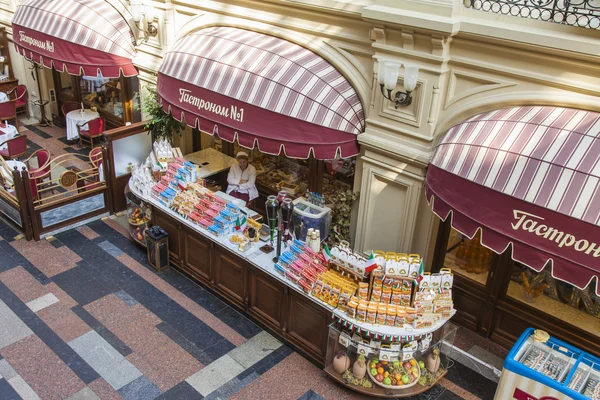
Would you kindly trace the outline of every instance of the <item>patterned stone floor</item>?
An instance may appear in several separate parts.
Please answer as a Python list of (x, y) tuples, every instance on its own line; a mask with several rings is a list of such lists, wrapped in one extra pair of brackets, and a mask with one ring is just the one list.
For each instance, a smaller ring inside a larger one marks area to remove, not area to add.
[[(327, 378), (321, 370), (218, 298), (174, 270), (158, 274), (147, 266), (145, 251), (129, 240), (126, 231), (117, 219), (107, 218), (56, 235), (40, 242), (14, 240), (17, 233), (5, 220), (0, 220), (0, 399), (226, 399), (357, 399), (364, 398), (339, 386)], [(446, 378), (418, 399), (493, 399), (496, 384), (465, 364), (455, 361)], [(461, 335), (465, 351), (475, 348), (492, 355), (466, 332)]]
[[(224, 399), (359, 399), (364, 398), (333, 383), (321, 370), (218, 298), (174, 270), (158, 274), (147, 266), (145, 251), (129, 240), (126, 230), (119, 219), (107, 218), (56, 235), (40, 242), (14, 240), (18, 234), (9, 223), (0, 218), (0, 400), (19, 399)], [(507, 351), (467, 331), (459, 330), (455, 344), (462, 349), (445, 379), (417, 399), (493, 399), (497, 377), (472, 359), (476, 357), (499, 369)], [(53, 157), (67, 153), (87, 154), (89, 149), (81, 150), (65, 141), (64, 130), (25, 125), (19, 130), (28, 136), (29, 155), (38, 148), (49, 149)]]

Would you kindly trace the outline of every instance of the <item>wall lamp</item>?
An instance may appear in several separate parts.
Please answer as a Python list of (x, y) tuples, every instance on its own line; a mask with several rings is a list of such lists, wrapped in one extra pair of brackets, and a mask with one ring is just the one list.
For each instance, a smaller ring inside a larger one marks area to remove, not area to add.
[(139, 25), (140, 21), (142, 21), (142, 26), (138, 28), (143, 32), (145, 41), (150, 37), (154, 37), (157, 35), (158, 31), (157, 27), (154, 24), (155, 12), (155, 8), (153, 4), (149, 1), (143, 2), (139, 0), (131, 0), (131, 11), (134, 22)]
[(404, 64), (404, 92), (400, 91), (396, 92), (392, 97), (392, 92), (396, 87), (399, 75), (401, 64), (390, 60), (380, 59), (378, 67), (378, 82), (380, 85), (382, 95), (388, 100), (394, 103), (396, 109), (400, 106), (407, 106), (411, 104), (412, 100), (411, 92), (416, 88), (419, 67), (412, 64)]

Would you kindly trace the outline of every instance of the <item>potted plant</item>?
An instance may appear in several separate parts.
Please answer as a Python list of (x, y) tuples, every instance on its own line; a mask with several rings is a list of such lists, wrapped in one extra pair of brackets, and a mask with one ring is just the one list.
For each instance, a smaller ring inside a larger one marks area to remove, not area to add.
[(185, 124), (179, 121), (169, 113), (165, 113), (159, 101), (156, 86), (146, 86), (146, 93), (140, 106), (138, 106), (145, 115), (150, 118), (149, 122), (147, 123), (146, 128), (153, 137), (153, 140), (165, 139), (172, 143), (172, 139), (174, 135), (182, 136), (185, 126)]

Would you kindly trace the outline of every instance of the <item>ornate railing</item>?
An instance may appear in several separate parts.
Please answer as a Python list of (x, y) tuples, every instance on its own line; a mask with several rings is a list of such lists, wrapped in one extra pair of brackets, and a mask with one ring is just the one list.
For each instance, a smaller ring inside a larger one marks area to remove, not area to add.
[(522, 17), (568, 25), (596, 29), (600, 29), (600, 0), (464, 0), (464, 4), (467, 8), (471, 8), (505, 15)]

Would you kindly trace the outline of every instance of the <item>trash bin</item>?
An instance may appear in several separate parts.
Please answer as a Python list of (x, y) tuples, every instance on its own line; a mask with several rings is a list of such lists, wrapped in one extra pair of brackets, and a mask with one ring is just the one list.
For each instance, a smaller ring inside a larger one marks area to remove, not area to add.
[(148, 263), (155, 268), (157, 272), (160, 272), (170, 267), (169, 266), (168, 234), (165, 230), (158, 226), (154, 226), (146, 230), (146, 243), (147, 247)]

